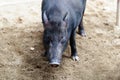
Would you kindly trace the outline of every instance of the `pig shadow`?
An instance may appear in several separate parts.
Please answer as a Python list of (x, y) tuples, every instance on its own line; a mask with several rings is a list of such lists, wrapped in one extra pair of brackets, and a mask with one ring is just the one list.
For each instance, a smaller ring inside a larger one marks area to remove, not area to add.
[[(62, 70), (63, 71), (62, 63), (59, 67), (51, 67), (48, 63), (48, 61), (46, 57), (44, 55), (43, 57), (44, 51), (44, 49), (43, 51), (40, 47), (39, 49), (40, 45), (38, 45), (34, 47), (37, 49), (37, 53), (36, 51), (34, 52), (35, 51), (30, 51), (29, 54), (38, 54), (36, 55), (23, 56), (27, 58), (24, 59), (25, 63), (24, 63), (26, 67), (25, 74), (26, 76), (30, 74), (32, 77), (31, 79), (36, 80), (40, 80), (38, 79), (43, 80), (57, 80), (60, 78), (58, 76), (60, 71), (60, 74)], [(63, 55), (63, 58), (70, 58), (67, 56)], [(33, 71), (30, 71), (31, 70)]]

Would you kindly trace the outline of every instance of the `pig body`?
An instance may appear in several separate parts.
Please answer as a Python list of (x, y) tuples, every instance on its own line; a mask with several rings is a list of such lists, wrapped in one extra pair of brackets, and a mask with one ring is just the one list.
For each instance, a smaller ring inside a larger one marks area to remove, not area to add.
[(75, 39), (76, 29), (78, 25), (78, 33), (83, 36), (85, 36), (85, 34), (82, 19), (83, 19), (84, 9), (85, 11), (86, 0), (43, 0), (42, 3), (42, 18), (44, 29), (43, 41), (45, 50), (45, 55), (46, 55), (48, 59), (50, 64), (53, 65), (59, 65), (61, 61), (62, 57), (62, 55), (67, 46), (69, 41), (70, 41), (71, 51), (71, 56), (73, 59), (74, 60), (78, 60), (78, 56), (76, 48), (76, 43)]

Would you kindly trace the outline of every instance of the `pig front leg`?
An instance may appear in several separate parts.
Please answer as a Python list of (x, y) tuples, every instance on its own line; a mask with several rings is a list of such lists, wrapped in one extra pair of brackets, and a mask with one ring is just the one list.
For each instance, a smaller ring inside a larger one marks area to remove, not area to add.
[(71, 56), (74, 61), (78, 61), (79, 59), (77, 52), (76, 45), (75, 37), (76, 31), (73, 31), (71, 35), (70, 40), (71, 52)]

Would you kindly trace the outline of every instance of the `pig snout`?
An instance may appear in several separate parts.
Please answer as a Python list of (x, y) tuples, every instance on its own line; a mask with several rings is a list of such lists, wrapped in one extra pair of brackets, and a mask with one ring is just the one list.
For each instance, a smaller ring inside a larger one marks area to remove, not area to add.
[(60, 64), (60, 60), (56, 59), (51, 59), (49, 62), (50, 66), (53, 67), (58, 67)]

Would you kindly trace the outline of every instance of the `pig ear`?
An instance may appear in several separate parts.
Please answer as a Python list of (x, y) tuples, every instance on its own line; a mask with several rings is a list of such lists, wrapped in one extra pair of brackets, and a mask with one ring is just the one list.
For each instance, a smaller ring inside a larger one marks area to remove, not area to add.
[(44, 23), (47, 24), (48, 22), (48, 17), (47, 19), (46, 11), (44, 11), (43, 16)]

